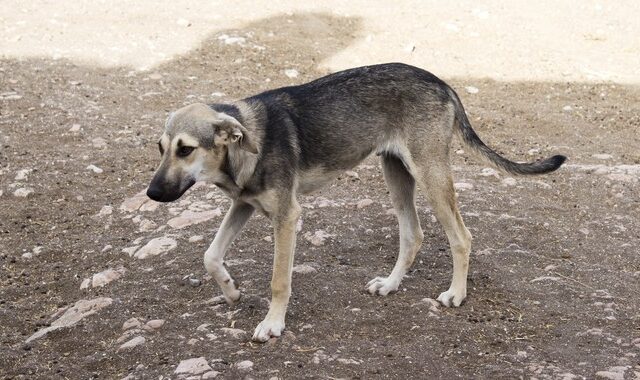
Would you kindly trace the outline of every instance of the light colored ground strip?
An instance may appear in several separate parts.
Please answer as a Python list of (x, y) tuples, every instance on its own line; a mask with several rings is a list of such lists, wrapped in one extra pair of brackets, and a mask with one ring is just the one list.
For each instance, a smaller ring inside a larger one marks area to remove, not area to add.
[(184, 0), (172, 1), (94, 1), (86, 0), (70, 1), (7, 0), (0, 3), (0, 56), (7, 58), (41, 57), (62, 58), (109, 67), (123, 65), (138, 69), (149, 69), (178, 55), (188, 53), (203, 41), (233, 29), (241, 29), (252, 22), (283, 14), (293, 17), (300, 12), (325, 13), (337, 18), (353, 18), (362, 20), (362, 28), (357, 31), (350, 46), (325, 60), (321, 65), (332, 70), (379, 62), (400, 61), (424, 67), (443, 77), (493, 78), (499, 80), (610, 81), (640, 84), (640, 37), (640, 2), (632, 0), (609, 2), (593, 0), (547, 0), (534, 2), (523, 0), (504, 2), (495, 0), (451, 2), (437, 1), (400, 0), (392, 3), (380, 1), (327, 1), (311, 3), (292, 0), (270, 1), (234, 1), (232, 6), (222, 1), (192, 2)]

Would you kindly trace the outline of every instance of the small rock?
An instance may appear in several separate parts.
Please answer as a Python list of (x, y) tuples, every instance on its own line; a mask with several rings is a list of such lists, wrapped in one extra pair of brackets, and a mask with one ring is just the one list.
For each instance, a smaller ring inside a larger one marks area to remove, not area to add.
[(613, 158), (614, 157), (610, 154), (595, 154), (591, 157), (601, 160), (609, 160)]
[(103, 173), (103, 169), (100, 168), (92, 164), (91, 164), (86, 167), (87, 170), (90, 170), (97, 174), (99, 174)]
[(22, 169), (17, 172), (15, 178), (16, 181), (20, 181), (27, 180), (28, 175), (34, 170), (31, 169)]
[(79, 124), (73, 124), (69, 130), (71, 132), (77, 132), (81, 130), (81, 125)]
[(113, 211), (113, 207), (108, 205), (106, 205), (102, 207), (98, 214), (96, 214), (96, 217), (101, 217), (111, 215)]
[(236, 339), (240, 339), (244, 338), (247, 334), (246, 331), (240, 329), (232, 328), (220, 328), (220, 331), (226, 335), (230, 335), (234, 338)]
[(569, 105), (567, 105), (563, 107), (562, 110), (566, 112), (569, 112), (573, 110), (573, 108)]
[(373, 200), (369, 199), (370, 198), (365, 198), (357, 203), (357, 208), (360, 209), (371, 205), (374, 203)]
[(160, 254), (165, 253), (176, 248), (177, 247), (177, 243), (175, 239), (165, 236), (162, 237), (154, 238), (141, 248), (133, 254), (134, 257), (140, 259), (144, 259), (151, 256), (155, 256)]
[(188, 342), (187, 340), (187, 344), (190, 345), (194, 345), (198, 343), (199, 341), (198, 339), (192, 338), (191, 339), (190, 338)]
[(29, 337), (24, 343), (28, 343), (45, 335), (52, 331), (54, 331), (62, 328), (71, 327), (86, 317), (96, 313), (100, 310), (110, 305), (114, 301), (110, 298), (104, 297), (100, 297), (90, 300), (79, 300), (72, 307), (67, 309), (58, 319), (51, 323), (51, 325), (38, 331)]
[(144, 344), (147, 340), (145, 338), (141, 336), (137, 336), (121, 345), (118, 349), (118, 351), (131, 349), (137, 346)]
[(153, 80), (157, 80), (162, 79), (162, 74), (158, 73), (153, 73), (149, 75), (148, 78)]
[(529, 281), (532, 283), (544, 281), (551, 281), (553, 282), (560, 281), (560, 277), (548, 276), (540, 276)]
[(155, 319), (147, 322), (146, 325), (147, 326), (150, 328), (155, 330), (160, 328), (161, 327), (165, 324), (165, 320), (161, 319)]
[(143, 219), (140, 223), (139, 230), (141, 232), (147, 232), (156, 229), (157, 225), (156, 223), (151, 220), (147, 219)]
[(543, 269), (546, 271), (552, 271), (558, 268), (557, 267), (557, 266), (552, 264), (547, 266)]
[(209, 365), (204, 357), (200, 357), (198, 358), (194, 358), (181, 361), (177, 367), (174, 373), (177, 374), (183, 374), (198, 375), (202, 374), (206, 372), (212, 371), (212, 369)]
[(479, 91), (479, 89), (473, 86), (466, 86), (465, 89), (467, 93), (472, 94), (477, 94)]
[(87, 278), (81, 283), (80, 288), (81, 289), (85, 289), (89, 288), (89, 287), (91, 283), (91, 279), (89, 278)]
[(469, 190), (474, 188), (474, 187), (471, 183), (459, 182), (460, 183), (455, 183), (454, 186), (456, 190)]
[(211, 96), (214, 97), (224, 97), (225, 95), (224, 93), (220, 92), (215, 92), (211, 93)]
[(192, 243), (197, 242), (203, 240), (203, 236), (199, 235), (194, 235), (189, 238), (188, 241)]
[(434, 313), (436, 313), (440, 312), (439, 307), (440, 307), (440, 303), (438, 301), (431, 298), (426, 298), (422, 299), (422, 302), (427, 303), (429, 306), (429, 310)]
[(140, 328), (142, 325), (141, 321), (137, 318), (136, 317), (132, 317), (123, 323), (122, 329), (124, 330), (128, 330), (134, 328)]
[(102, 287), (115, 280), (119, 279), (126, 271), (122, 266), (117, 269), (108, 269), (102, 272), (94, 274), (92, 278), (92, 287)]
[(343, 364), (352, 364), (359, 365), (362, 363), (354, 359), (350, 359), (338, 358), (337, 361)]
[(13, 194), (16, 197), (26, 197), (34, 193), (34, 190), (31, 188), (20, 188), (16, 190), (15, 190)]
[(357, 172), (353, 171), (346, 171), (345, 174), (350, 177), (352, 178), (359, 179), (359, 176)]
[(286, 69), (285, 68), (284, 73), (288, 78), (295, 78), (299, 76), (299, 72), (295, 69)]
[(12, 92), (6, 92), (0, 93), (0, 100), (18, 100), (22, 98), (23, 97), (15, 92), (11, 91)]
[(334, 236), (335, 235), (329, 234), (321, 230), (317, 230), (313, 235), (309, 232), (306, 232), (304, 236), (305, 239), (315, 246), (320, 246), (324, 245), (325, 241), (326, 238)]
[(514, 186), (517, 184), (517, 180), (515, 178), (511, 177), (506, 177), (508, 178), (503, 179), (501, 183), (506, 186)]
[(316, 273), (317, 269), (309, 265), (305, 264), (300, 264), (293, 267), (292, 270), (294, 273), (307, 274), (312, 273)]
[(247, 371), (252, 370), (254, 364), (252, 361), (248, 360), (244, 360), (235, 364), (235, 367), (240, 370)]
[(176, 22), (176, 24), (183, 27), (187, 27), (191, 26), (191, 23), (187, 20), (183, 18), (179, 18)]
[(101, 149), (106, 147), (107, 145), (107, 143), (105, 139), (99, 137), (97, 138), (92, 139), (92, 145), (96, 148)]
[(499, 176), (499, 172), (492, 168), (483, 168), (480, 174), (478, 175), (488, 177), (488, 176), (492, 176), (498, 178)]
[(611, 380), (624, 380), (624, 374), (626, 370), (626, 366), (621, 368), (625, 368), (625, 370), (623, 371), (611, 371), (611, 369), (607, 371), (600, 371), (596, 372), (596, 378), (601, 378)]
[(225, 34), (222, 35), (217, 38), (222, 41), (227, 45), (235, 44), (239, 44), (241, 45), (245, 43), (246, 39), (243, 37), (233, 36), (229, 36)]
[(200, 212), (196, 212), (189, 210), (185, 210), (177, 217), (171, 219), (166, 223), (170, 226), (175, 229), (181, 229), (188, 226), (195, 224), (201, 223), (222, 215), (222, 212), (220, 208), (215, 208), (217, 209), (206, 211)]
[(205, 380), (208, 379), (212, 379), (220, 375), (220, 372), (212, 370), (212, 371), (207, 372), (202, 375), (201, 379)]

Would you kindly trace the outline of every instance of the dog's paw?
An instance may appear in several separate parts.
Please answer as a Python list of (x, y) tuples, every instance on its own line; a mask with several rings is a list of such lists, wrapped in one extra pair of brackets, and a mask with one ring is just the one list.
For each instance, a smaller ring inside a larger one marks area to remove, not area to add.
[(459, 291), (451, 288), (445, 292), (443, 292), (438, 296), (437, 300), (443, 305), (447, 307), (459, 307), (463, 301), (466, 297), (466, 289)]
[(225, 302), (229, 305), (233, 305), (237, 303), (240, 299), (242, 295), (242, 294), (238, 289), (235, 289), (224, 292), (223, 295)]
[(377, 277), (372, 280), (366, 285), (367, 290), (370, 294), (375, 295), (385, 296), (389, 294), (397, 291), (399, 285), (399, 281), (395, 281), (389, 277)]
[(271, 319), (267, 317), (259, 324), (255, 330), (252, 340), (256, 342), (265, 342), (272, 337), (280, 337), (285, 327), (284, 320), (275, 319)]

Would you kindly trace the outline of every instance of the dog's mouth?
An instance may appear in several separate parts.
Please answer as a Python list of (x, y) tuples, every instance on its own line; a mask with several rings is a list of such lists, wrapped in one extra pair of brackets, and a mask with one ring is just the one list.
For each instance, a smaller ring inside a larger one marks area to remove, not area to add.
[[(184, 186), (161, 186), (154, 183), (155, 181), (151, 183), (147, 190), (147, 196), (151, 199), (158, 202), (172, 202), (180, 198), (188, 189), (194, 185), (196, 180), (189, 178)], [(167, 190), (167, 187), (175, 188), (171, 190)]]

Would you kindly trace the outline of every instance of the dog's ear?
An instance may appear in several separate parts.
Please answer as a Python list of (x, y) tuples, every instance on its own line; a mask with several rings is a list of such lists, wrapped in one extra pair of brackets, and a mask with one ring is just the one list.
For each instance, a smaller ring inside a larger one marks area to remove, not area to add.
[(219, 113), (217, 116), (217, 120), (212, 123), (215, 129), (214, 143), (217, 145), (223, 145), (231, 143), (238, 143), (240, 148), (249, 152), (256, 154), (258, 153), (258, 149), (248, 131), (238, 120), (224, 113)]

